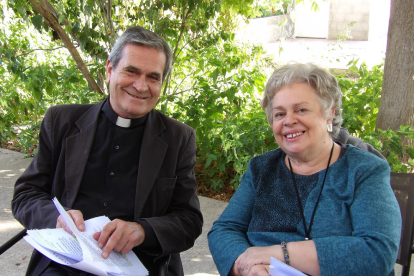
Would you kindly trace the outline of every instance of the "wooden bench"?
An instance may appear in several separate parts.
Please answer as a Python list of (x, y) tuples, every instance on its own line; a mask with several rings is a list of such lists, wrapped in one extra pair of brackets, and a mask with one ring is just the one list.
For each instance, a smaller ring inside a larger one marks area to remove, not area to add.
[(402, 276), (408, 276), (410, 272), (411, 258), (414, 251), (413, 243), (414, 207), (414, 173), (399, 173), (391, 172), (391, 185), (400, 207), (402, 218), (402, 232), (398, 255), (396, 262), (402, 266)]

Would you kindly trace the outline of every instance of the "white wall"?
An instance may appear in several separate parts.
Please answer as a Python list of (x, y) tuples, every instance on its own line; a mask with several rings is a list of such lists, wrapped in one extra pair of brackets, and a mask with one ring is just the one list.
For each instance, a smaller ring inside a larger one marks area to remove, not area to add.
[(319, 11), (311, 11), (311, 1), (303, 1), (295, 6), (295, 11), (294, 15), (295, 19), (295, 37), (318, 38), (327, 38), (329, 29), (329, 21), (330, 3), (329, 1), (317, 0), (317, 3), (319, 7)]

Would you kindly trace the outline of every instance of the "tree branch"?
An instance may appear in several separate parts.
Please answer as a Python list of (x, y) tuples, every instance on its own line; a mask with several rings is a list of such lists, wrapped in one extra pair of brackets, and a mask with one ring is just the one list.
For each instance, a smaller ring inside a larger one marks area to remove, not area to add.
[(175, 63), (177, 52), (180, 45), (180, 43), (184, 33), (187, 20), (193, 9), (189, 8), (186, 13), (185, 10), (185, 0), (183, 0), (182, 5), (183, 11), (182, 16), (182, 20), (181, 24), (179, 37), (178, 37), (173, 54), (173, 59), (171, 69), (167, 76), (166, 81), (164, 88), (163, 95), (166, 95), (167, 93), (172, 72), (172, 69)]
[(89, 70), (83, 61), (83, 60), (67, 34), (57, 21), (55, 17), (48, 11), (47, 7), (46, 0), (39, 0), (39, 3), (36, 2), (36, 0), (29, 0), (30, 3), (36, 11), (40, 14), (46, 19), (61, 38), (63, 43), (70, 53), (74, 59), (78, 67), (84, 76), (90, 86), (94, 91), (98, 93), (103, 94), (102, 90), (91, 75)]
[(60, 47), (47, 49), (34, 49), (30, 51), (26, 52), (16, 56), (16, 57), (21, 56), (29, 55), (31, 53), (35, 51), (52, 51), (63, 48), (67, 48), (63, 46)]

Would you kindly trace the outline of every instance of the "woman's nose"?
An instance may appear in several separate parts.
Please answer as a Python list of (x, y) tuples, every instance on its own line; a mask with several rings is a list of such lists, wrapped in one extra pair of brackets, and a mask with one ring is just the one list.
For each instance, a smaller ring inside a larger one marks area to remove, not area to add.
[(297, 122), (297, 121), (296, 117), (294, 113), (289, 112), (287, 113), (286, 114), (284, 120), (284, 125), (288, 126), (291, 125), (296, 124)]

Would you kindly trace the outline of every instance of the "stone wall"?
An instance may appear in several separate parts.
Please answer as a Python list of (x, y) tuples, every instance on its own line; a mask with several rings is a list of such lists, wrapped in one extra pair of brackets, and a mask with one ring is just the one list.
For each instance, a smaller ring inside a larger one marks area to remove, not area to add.
[[(352, 40), (368, 40), (369, 36), (370, 22), (370, 4), (371, 0), (333, 0), (330, 4), (330, 11), (329, 26), (328, 39), (336, 39), (340, 36), (347, 35), (347, 39)], [(351, 23), (355, 22), (351, 28), (348, 27)]]
[[(317, 12), (311, 11), (309, 2), (302, 2), (301, 5), (308, 3), (308, 6), (296, 6), (295, 14), (293, 12), (294, 23), (291, 28), (295, 30), (295, 36), (306, 38), (321, 38), (334, 39), (343, 38), (347, 40), (377, 41), (386, 39), (388, 28), (390, 5), (391, 0), (331, 0), (327, 2), (319, 0), (322, 8)], [(242, 40), (263, 43), (272, 43), (277, 42), (284, 32), (280, 24), (286, 19), (286, 15), (252, 19), (247, 22), (242, 22), (236, 36)], [(326, 28), (320, 25), (326, 23)]]
[(244, 22), (240, 23), (239, 31), (236, 33), (236, 37), (242, 40), (247, 41), (262, 43), (272, 43), (277, 42), (282, 35), (283, 34), (283, 30), (281, 26), (279, 26), (286, 18), (285, 14), (278, 16), (273, 16), (261, 18), (251, 19), (248, 23)]

